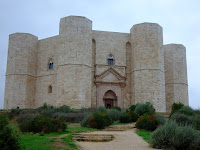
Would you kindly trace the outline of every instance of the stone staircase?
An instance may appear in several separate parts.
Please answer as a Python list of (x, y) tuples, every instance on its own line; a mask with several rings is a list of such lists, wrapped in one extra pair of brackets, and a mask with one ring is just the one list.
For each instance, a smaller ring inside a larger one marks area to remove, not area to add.
[(135, 122), (134, 124), (120, 125), (113, 125), (108, 127), (103, 130), (105, 131), (124, 131), (132, 129), (135, 127)]
[(73, 139), (77, 141), (81, 141), (94, 142), (108, 142), (113, 140), (114, 138), (114, 136), (110, 134), (99, 134), (85, 133), (86, 134), (80, 133), (82, 134), (75, 134), (73, 135)]
[(111, 134), (109, 134), (109, 132), (110, 130), (111, 131), (110, 133), (113, 133), (112, 131), (123, 131), (129, 130), (134, 128), (135, 124), (136, 123), (130, 123), (132, 124), (120, 125), (113, 125), (108, 127), (103, 130), (104, 131), (108, 131), (108, 132), (105, 133), (107, 134), (102, 134), (101, 132), (97, 133), (99, 132), (93, 133), (78, 133), (73, 135), (73, 139), (77, 141), (94, 142), (108, 142), (113, 140), (114, 138), (115, 137)]

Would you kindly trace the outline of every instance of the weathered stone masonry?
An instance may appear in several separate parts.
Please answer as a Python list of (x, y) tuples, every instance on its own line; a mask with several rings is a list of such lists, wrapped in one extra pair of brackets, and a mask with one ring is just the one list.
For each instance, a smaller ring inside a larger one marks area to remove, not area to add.
[(45, 103), (56, 106), (67, 105), (76, 108), (96, 106), (102, 106), (109, 107), (118, 106), (125, 108), (137, 103), (151, 102), (155, 107), (157, 112), (169, 112), (173, 102), (181, 102), (188, 105), (188, 89), (186, 59), (186, 50), (184, 46), (179, 44), (173, 44), (163, 45), (163, 34), (162, 27), (154, 23), (143, 23), (135, 25), (131, 28), (130, 33), (123, 33), (99, 31), (92, 30), (92, 21), (84, 17), (76, 16), (68, 16), (60, 20), (60, 24), (59, 35), (44, 39), (39, 40), (36, 36), (26, 33), (15, 33), (10, 35), (9, 40), (5, 91), (4, 108), (9, 109), (14, 107), (27, 108), (37, 108)]

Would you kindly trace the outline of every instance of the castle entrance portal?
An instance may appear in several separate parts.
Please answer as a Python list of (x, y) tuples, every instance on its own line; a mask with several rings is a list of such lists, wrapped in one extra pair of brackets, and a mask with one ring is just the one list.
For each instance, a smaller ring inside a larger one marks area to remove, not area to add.
[(117, 106), (117, 97), (115, 93), (112, 91), (110, 90), (106, 92), (103, 98), (104, 103), (106, 108), (109, 109), (113, 107), (113, 106)]

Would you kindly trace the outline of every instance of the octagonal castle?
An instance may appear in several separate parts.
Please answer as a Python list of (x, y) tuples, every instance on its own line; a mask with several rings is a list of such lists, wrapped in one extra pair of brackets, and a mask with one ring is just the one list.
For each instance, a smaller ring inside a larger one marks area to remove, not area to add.
[(173, 102), (181, 102), (188, 106), (188, 89), (186, 59), (186, 48), (180, 44), (173, 44), (163, 45), (163, 31), (160, 25), (153, 23), (143, 23), (134, 25), (128, 33), (109, 32), (92, 30), (92, 21), (84, 17), (78, 16), (70, 16), (60, 19), (60, 24), (59, 35), (40, 40), (35, 36), (28, 33), (14, 33), (9, 36), (9, 42), (6, 77), (4, 105), (4, 109), (18, 108), (37, 108), (45, 103), (56, 106), (66, 105), (77, 108), (96, 106), (103, 106), (108, 107), (119, 106), (122, 108), (126, 108), (134, 104), (139, 103), (151, 102), (154, 106), (157, 112), (170, 112)]

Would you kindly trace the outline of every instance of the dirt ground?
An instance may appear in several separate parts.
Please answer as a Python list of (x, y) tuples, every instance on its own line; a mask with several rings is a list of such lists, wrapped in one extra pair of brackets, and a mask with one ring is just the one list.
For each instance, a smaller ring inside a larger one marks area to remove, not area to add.
[(138, 136), (135, 132), (136, 129), (130, 129), (126, 131), (96, 131), (91, 133), (96, 134), (111, 134), (115, 137), (114, 138), (112, 141), (108, 142), (76, 142), (77, 145), (80, 146), (80, 150), (156, 150), (153, 148), (151, 148), (149, 144), (143, 140), (140, 136)]

